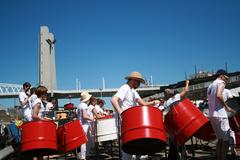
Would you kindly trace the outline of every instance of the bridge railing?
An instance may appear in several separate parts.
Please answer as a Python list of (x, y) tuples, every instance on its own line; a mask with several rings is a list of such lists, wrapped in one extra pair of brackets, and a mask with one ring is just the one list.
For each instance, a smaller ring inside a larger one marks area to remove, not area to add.
[(1, 95), (6, 94), (16, 94), (20, 92), (22, 88), (22, 85), (16, 84), (10, 84), (4, 83), (0, 83), (0, 95), (3, 94)]

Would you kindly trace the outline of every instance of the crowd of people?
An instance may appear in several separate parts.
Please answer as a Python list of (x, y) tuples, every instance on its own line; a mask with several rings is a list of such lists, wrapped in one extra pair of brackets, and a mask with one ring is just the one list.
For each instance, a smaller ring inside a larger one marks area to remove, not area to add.
[[(212, 125), (217, 138), (216, 153), (217, 160), (225, 159), (229, 144), (230, 136), (234, 134), (229, 125), (227, 112), (237, 113), (227, 105), (226, 100), (230, 97), (225, 88), (227, 82), (229, 77), (226, 71), (221, 69), (216, 74), (216, 80), (212, 82), (208, 88), (206, 99), (200, 104), (199, 109), (209, 106), (209, 113), (208, 117)], [(145, 81), (140, 72), (133, 72), (124, 78), (128, 81), (120, 87), (116, 94), (112, 96), (111, 102), (114, 109), (119, 118), (121, 124), (121, 113), (131, 107), (140, 106), (152, 106), (157, 108), (162, 112), (164, 116), (170, 111), (172, 107), (184, 98), (185, 98), (189, 90), (189, 81), (186, 79), (185, 86), (181, 92), (168, 88), (164, 90), (164, 97), (154, 98), (150, 98), (146, 101), (141, 98), (136, 89), (139, 88), (141, 83), (144, 85)], [(105, 101), (97, 98), (85, 91), (80, 94), (80, 104), (75, 108), (76, 118), (80, 120), (80, 121), (84, 131), (88, 138), (88, 142), (80, 146), (77, 150), (77, 157), (80, 159), (86, 159), (88, 154), (94, 146), (94, 121), (107, 115), (112, 114), (105, 110), (104, 107)], [(43, 86), (33, 87), (31, 89), (31, 84), (26, 81), (23, 85), (23, 89), (19, 95), (19, 100), (23, 114), (23, 121), (26, 122), (38, 120), (50, 120), (50, 118), (46, 116), (45, 112), (57, 110), (57, 100), (54, 98), (47, 99), (47, 88)], [(170, 147), (168, 157), (170, 159), (179, 159), (180, 157), (178, 151), (185, 151), (184, 146), (176, 146), (171, 138), (168, 138), (168, 142)], [(143, 159), (149, 156), (147, 155), (131, 155), (121, 150), (121, 157), (123, 160), (138, 159)]]
[[(45, 86), (31, 87), (31, 85), (28, 81), (23, 84), (22, 90), (19, 94), (19, 100), (21, 107), (21, 111), (23, 115), (22, 119), (23, 123), (39, 120), (59, 120), (59, 122), (63, 119), (68, 121), (63, 121), (64, 123), (57, 123), (62, 124), (69, 121), (70, 117), (61, 117), (56, 119), (56, 115), (52, 114), (48, 114), (54, 112), (58, 113), (57, 99), (53, 97), (48, 98), (47, 90), (48, 90)], [(79, 119), (84, 131), (87, 136), (88, 140), (87, 144), (82, 144), (78, 150), (77, 157), (80, 159), (86, 159), (86, 155), (90, 152), (90, 150), (94, 148), (94, 121), (99, 118), (112, 114), (113, 113), (109, 110), (104, 109), (105, 102), (103, 99), (97, 98), (93, 96), (87, 92), (82, 92), (80, 96), (80, 102), (77, 107), (71, 108), (73, 113), (74, 113), (75, 117), (71, 117), (71, 121), (74, 119)], [(36, 159), (40, 159), (43, 157), (39, 157)]]

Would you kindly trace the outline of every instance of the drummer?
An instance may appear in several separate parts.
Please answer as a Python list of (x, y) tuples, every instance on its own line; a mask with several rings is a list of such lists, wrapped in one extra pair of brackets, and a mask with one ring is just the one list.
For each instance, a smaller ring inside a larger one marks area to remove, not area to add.
[[(174, 104), (178, 102), (185, 97), (185, 96), (189, 90), (189, 80), (186, 80), (185, 85), (185, 86), (181, 92), (180, 93), (176, 93), (173, 89), (166, 89), (164, 90), (164, 94), (166, 101), (164, 103), (164, 116), (169, 111)], [(169, 143), (170, 147), (169, 150), (168, 159), (179, 159), (179, 154), (176, 152), (178, 148), (176, 146), (172, 140), (170, 139), (169, 138)], [(184, 147), (180, 147), (181, 150), (184, 151)], [(185, 154), (185, 152), (181, 152), (184, 154)]]
[(97, 99), (97, 104), (95, 106), (96, 112), (101, 115), (104, 116), (108, 115), (109, 114), (105, 111), (104, 111), (103, 107), (105, 103), (106, 102), (102, 99)]
[[(78, 118), (80, 121), (82, 125), (83, 129), (85, 133), (88, 137), (88, 138), (92, 138), (90, 136), (90, 123), (88, 122), (93, 122), (94, 120), (94, 116), (92, 116), (92, 113), (93, 111), (95, 116), (95, 111), (94, 107), (89, 106), (92, 95), (85, 91), (81, 93), (80, 103), (77, 107), (77, 114)], [(87, 144), (86, 143), (81, 145), (81, 152), (76, 155), (81, 159), (86, 159), (86, 155), (89, 151), (89, 147), (87, 149)], [(88, 145), (89, 146), (89, 143)]]
[(223, 96), (223, 92), (225, 88), (227, 82), (229, 78), (227, 73), (225, 70), (219, 69), (216, 74), (216, 78), (209, 86), (207, 92), (208, 99), (209, 113), (209, 119), (211, 123), (217, 138), (216, 152), (217, 160), (222, 160), (226, 158), (226, 156), (228, 148), (229, 139), (230, 135), (230, 127), (228, 119), (227, 112), (230, 112), (235, 113), (235, 111), (228, 106), (224, 100)]
[(45, 108), (43, 104), (43, 101), (47, 99), (47, 93), (48, 89), (44, 86), (38, 86), (36, 92), (37, 97), (38, 97), (33, 103), (33, 111), (32, 116), (33, 120), (40, 120), (49, 119), (45, 117), (44, 116)]
[(21, 107), (23, 115), (23, 121), (30, 121), (32, 120), (31, 111), (32, 111), (29, 105), (29, 100), (30, 92), (31, 84), (29, 82), (25, 82), (23, 85), (21, 92), (19, 94), (19, 100)]
[[(146, 102), (143, 100), (141, 98), (137, 92), (136, 90), (140, 85), (140, 83), (144, 84), (145, 82), (145, 81), (142, 76), (141, 73), (137, 72), (132, 72), (131, 74), (125, 77), (125, 78), (127, 81), (128, 82), (120, 87), (120, 88), (114, 96), (112, 97), (111, 102), (113, 106), (119, 115), (121, 120), (121, 116), (120, 116), (123, 111), (131, 107), (138, 106), (138, 105), (143, 106), (154, 105), (160, 101), (154, 101)], [(126, 153), (122, 151), (122, 158), (123, 160), (127, 160), (131, 159), (132, 155)]]

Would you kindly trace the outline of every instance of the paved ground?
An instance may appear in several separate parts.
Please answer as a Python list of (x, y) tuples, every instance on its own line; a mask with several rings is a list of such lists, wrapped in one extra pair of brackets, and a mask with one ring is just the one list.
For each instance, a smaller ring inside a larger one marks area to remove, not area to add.
[[(181, 159), (184, 160), (215, 160), (215, 141), (211, 142), (202, 141), (198, 139), (194, 138), (193, 137), (192, 141), (188, 141), (185, 146), (187, 155), (182, 157)], [(119, 152), (118, 141), (116, 140), (117, 141), (108, 142), (103, 145), (98, 146), (99, 150), (98, 152), (94, 151), (88, 156), (88, 160), (119, 160)], [(166, 160), (167, 158), (166, 159), (168, 152), (168, 147), (167, 145), (166, 149), (159, 153), (153, 154), (155, 155), (150, 156), (146, 159), (144, 160)], [(68, 155), (58, 155), (50, 156), (49, 159), (52, 160), (66, 160), (64, 159), (71, 160), (76, 160), (76, 156), (75, 156), (74, 152), (70, 153), (66, 154)], [(6, 158), (12, 160), (18, 159), (22, 159), (26, 160), (27, 158), (15, 153), (15, 155), (11, 155), (11, 157)], [(229, 152), (226, 160), (240, 160), (240, 158), (236, 156), (232, 156)]]

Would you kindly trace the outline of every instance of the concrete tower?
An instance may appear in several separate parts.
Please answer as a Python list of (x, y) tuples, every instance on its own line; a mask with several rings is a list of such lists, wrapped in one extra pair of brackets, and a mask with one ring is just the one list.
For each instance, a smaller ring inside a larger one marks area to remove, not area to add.
[(52, 91), (56, 89), (57, 89), (56, 74), (55, 55), (55, 44), (56, 40), (54, 39), (54, 35), (51, 33), (49, 33), (49, 30), (47, 26), (41, 26), (40, 29), (40, 42), (39, 61), (39, 84), (42, 85), (46, 86), (51, 93), (53, 93)]

